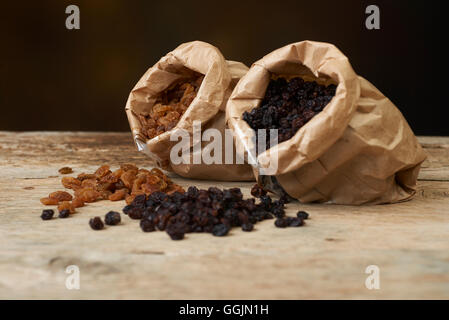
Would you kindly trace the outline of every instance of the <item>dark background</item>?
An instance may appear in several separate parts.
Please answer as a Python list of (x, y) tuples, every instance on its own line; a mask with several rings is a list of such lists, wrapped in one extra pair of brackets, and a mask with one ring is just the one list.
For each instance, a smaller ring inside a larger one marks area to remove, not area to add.
[[(449, 135), (446, 113), (447, 81), (443, 81), (447, 68), (447, 50), (442, 44), (448, 38), (438, 14), (443, 12), (440, 1), (297, 1), (168, 1), (58, 0), (60, 1), (1, 2), (0, 7), (0, 103), (1, 109), (0, 130), (60, 130), (125, 131), (129, 130), (124, 108), (129, 92), (144, 72), (161, 57), (184, 41), (202, 40), (217, 46), (227, 59), (242, 61), (248, 65), (275, 49), (290, 43), (308, 39), (333, 43), (348, 56), (356, 72), (370, 81), (395, 103), (405, 116), (417, 135)], [(67, 30), (65, 26), (65, 7), (71, 4), (79, 5), (81, 13), (81, 30)], [(381, 15), (381, 30), (367, 30), (365, 26), (365, 8), (370, 4), (379, 5)]]

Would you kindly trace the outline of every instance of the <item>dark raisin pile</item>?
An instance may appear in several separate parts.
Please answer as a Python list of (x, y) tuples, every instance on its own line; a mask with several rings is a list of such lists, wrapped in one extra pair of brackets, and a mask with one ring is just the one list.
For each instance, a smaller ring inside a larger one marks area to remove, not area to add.
[[(288, 81), (284, 78), (280, 78), (271, 80), (266, 91), (265, 96), (259, 107), (255, 108), (249, 112), (243, 112), (243, 118), (251, 128), (257, 131), (259, 129), (278, 129), (278, 143), (285, 141), (294, 136), (296, 132), (318, 113), (321, 112), (334, 96), (336, 91), (336, 85), (332, 84), (328, 86), (321, 85), (314, 81), (310, 82), (306, 81), (299, 77), (295, 77)], [(267, 132), (266, 141), (267, 149), (275, 144), (275, 142), (270, 143), (270, 139), (269, 132)], [(256, 146), (257, 144), (257, 133), (256, 135)]]
[[(187, 192), (178, 192), (168, 195), (162, 192), (155, 192), (147, 196), (145, 194), (136, 196), (132, 203), (123, 208), (123, 212), (131, 218), (140, 220), (140, 226), (143, 232), (166, 231), (172, 240), (182, 240), (186, 233), (199, 232), (211, 233), (215, 236), (224, 236), (228, 234), (232, 227), (240, 227), (244, 231), (252, 231), (257, 222), (275, 217), (279, 220), (285, 218), (284, 200), (274, 200), (262, 190), (255, 186), (253, 191), (260, 199), (257, 204), (255, 198), (244, 199), (240, 188), (234, 188), (222, 190), (212, 186), (207, 190), (200, 190), (195, 187), (189, 187)], [(303, 220), (300, 216), (293, 218), (288, 218), (288, 226), (299, 226), (303, 224)]]

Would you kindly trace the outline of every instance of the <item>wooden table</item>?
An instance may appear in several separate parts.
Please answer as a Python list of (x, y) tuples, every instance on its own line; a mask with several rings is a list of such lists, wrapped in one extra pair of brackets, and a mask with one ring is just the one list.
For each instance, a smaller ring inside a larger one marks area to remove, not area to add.
[[(114, 165), (125, 162), (133, 162), (141, 166), (152, 166), (147, 157), (136, 151), (129, 133), (64, 133), (34, 132), (22, 133), (0, 132), (0, 298), (34, 298), (98, 299), (120, 298), (157, 299), (340, 299), (449, 298), (449, 137), (421, 137), (420, 141), (429, 155), (420, 174), (418, 195), (411, 201), (399, 204), (375, 206), (302, 205), (295, 203), (288, 205), (288, 214), (293, 214), (300, 208), (310, 212), (311, 218), (303, 228), (277, 229), (271, 219), (257, 224), (255, 232), (247, 233), (235, 229), (225, 238), (214, 237), (209, 234), (189, 234), (184, 241), (171, 241), (165, 232), (142, 233), (136, 221), (122, 215), (123, 225), (96, 232), (90, 229), (87, 222), (91, 216), (103, 215), (109, 210), (120, 210), (125, 203), (105, 201), (90, 204), (68, 219), (41, 220), (39, 216), (43, 207), (38, 200), (53, 190), (62, 189), (58, 168), (71, 165), (76, 174), (85, 171), (90, 172), (103, 163)], [(229, 183), (194, 181), (173, 177), (182, 186), (196, 185), (202, 187), (217, 185), (221, 187), (240, 186), (248, 197), (251, 183)], [(68, 290), (65, 285), (68, 265), (79, 266), (81, 283), (80, 290)], [(365, 268), (370, 265), (379, 266), (380, 290), (367, 290)]]

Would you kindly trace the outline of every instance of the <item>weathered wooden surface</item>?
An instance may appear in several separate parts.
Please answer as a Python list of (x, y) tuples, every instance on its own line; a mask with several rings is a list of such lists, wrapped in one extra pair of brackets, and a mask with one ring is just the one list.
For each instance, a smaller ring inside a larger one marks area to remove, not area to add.
[[(402, 204), (363, 207), (289, 204), (289, 215), (301, 208), (310, 212), (311, 218), (304, 228), (277, 229), (270, 220), (257, 224), (255, 232), (245, 233), (234, 229), (228, 237), (217, 238), (207, 234), (189, 234), (184, 241), (171, 241), (165, 232), (142, 233), (137, 222), (122, 214), (123, 225), (96, 232), (87, 227), (89, 218), (113, 209), (120, 210), (124, 204), (106, 201), (90, 204), (68, 219), (41, 220), (39, 216), (42, 209), (39, 199), (54, 190), (61, 189), (58, 168), (69, 165), (78, 173), (92, 170), (105, 162), (116, 165), (122, 162), (133, 162), (142, 166), (149, 165), (148, 159), (136, 151), (129, 134), (103, 133), (47, 133), (41, 132), (19, 133), (0, 132), (0, 298), (74, 298), (203, 299), (240, 299), (391, 298), (449, 298), (449, 138), (429, 137), (419, 138), (429, 155), (420, 176), (419, 193), (413, 200)], [(78, 265), (82, 281), (80, 290), (68, 290), (65, 286), (66, 275), (65, 268), (69, 265)], [(365, 286), (365, 267), (376, 264), (380, 269), (380, 290), (368, 290)], [(248, 197), (251, 183), (218, 183), (188, 180), (174, 177), (183, 186), (241, 186)]]

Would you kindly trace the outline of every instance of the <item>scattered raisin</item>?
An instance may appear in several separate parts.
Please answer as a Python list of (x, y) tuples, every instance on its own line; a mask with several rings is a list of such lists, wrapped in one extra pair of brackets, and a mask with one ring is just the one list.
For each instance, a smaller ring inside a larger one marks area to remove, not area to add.
[(174, 240), (182, 240), (184, 237), (184, 233), (180, 232), (167, 232), (171, 239)]
[(122, 210), (125, 215), (128, 215), (129, 212), (133, 210), (134, 207), (132, 205), (128, 205), (126, 206), (122, 209)]
[(70, 210), (66, 209), (62, 210), (59, 213), (58, 217), (61, 218), (65, 218), (69, 217), (70, 213)]
[(155, 226), (153, 221), (146, 219), (142, 219), (140, 222), (140, 226), (143, 232), (152, 232), (156, 230)]
[(83, 207), (85, 204), (83, 200), (79, 198), (76, 197), (72, 200), (72, 204), (74, 208), (76, 208)]
[(287, 219), (283, 218), (277, 218), (274, 223), (276, 227), (281, 228), (287, 228), (285, 227), (289, 226), (289, 221), (288, 223)]
[(138, 220), (142, 218), (145, 209), (143, 207), (133, 206), (132, 209), (127, 212), (127, 215), (132, 219)]
[(128, 194), (128, 193), (127, 189), (120, 189), (118, 190), (117, 190), (112, 194), (109, 196), (109, 200), (112, 201), (117, 201), (125, 199)]
[(82, 173), (78, 175), (77, 178), (79, 181), (83, 181), (89, 179), (96, 179), (97, 176), (94, 174), (93, 174)]
[(129, 170), (131, 171), (126, 171), (122, 174), (120, 179), (122, 180), (124, 184), (128, 189), (132, 189), (134, 181), (136, 178), (136, 176), (135, 171)]
[(61, 181), (63, 186), (68, 189), (78, 190), (81, 186), (81, 181), (75, 178), (71, 177), (63, 177)]
[(58, 200), (58, 202), (65, 201), (71, 201), (73, 197), (72, 196), (72, 195), (67, 192), (63, 191), (56, 191), (54, 192), (49, 194), (49, 198), (52, 198)]
[(105, 216), (105, 224), (108, 225), (116, 225), (120, 223), (121, 222), (121, 218), (119, 213), (114, 211), (109, 211)]
[(42, 220), (48, 220), (52, 219), (52, 218), (54, 214), (54, 210), (49, 209), (45, 209), (44, 211), (43, 209), (41, 216)]
[(97, 201), (101, 196), (101, 195), (98, 191), (88, 188), (84, 189), (81, 189), (77, 196), (83, 201), (89, 203), (91, 203)]
[(104, 228), (104, 225), (100, 217), (97, 216), (97, 217), (92, 218), (89, 220), (89, 224), (92, 229), (95, 230), (100, 230)]
[(64, 210), (69, 210), (70, 213), (74, 213), (75, 212), (75, 208), (71, 202), (69, 201), (62, 201), (58, 206), (58, 211), (60, 212)]
[(251, 195), (257, 198), (261, 198), (259, 197), (264, 196), (267, 194), (266, 190), (263, 189), (259, 184), (255, 184), (252, 188), (251, 191)]
[(303, 211), (298, 211), (296, 215), (297, 215), (297, 217), (302, 219), (305, 220), (309, 218), (309, 214), (307, 212)]
[(47, 205), (57, 205), (59, 203), (58, 199), (46, 197), (45, 198), (41, 198), (40, 201), (42, 204)]
[(229, 227), (225, 224), (217, 224), (219, 225), (215, 225), (212, 230), (212, 234), (215, 236), (223, 236), (227, 235), (229, 231)]
[(299, 227), (304, 225), (304, 222), (302, 218), (296, 217), (292, 217), (294, 218), (289, 218), (287, 219), (289, 227)]
[(108, 165), (102, 165), (102, 166), (98, 168), (95, 172), (95, 174), (97, 178), (101, 178), (110, 173), (110, 166)]
[(126, 164), (122, 164), (120, 165), (120, 169), (124, 171), (131, 171), (129, 170), (137, 171), (139, 170), (138, 167), (133, 164), (127, 163)]
[(58, 170), (60, 174), (69, 174), (73, 173), (73, 169), (69, 167), (63, 167)]

